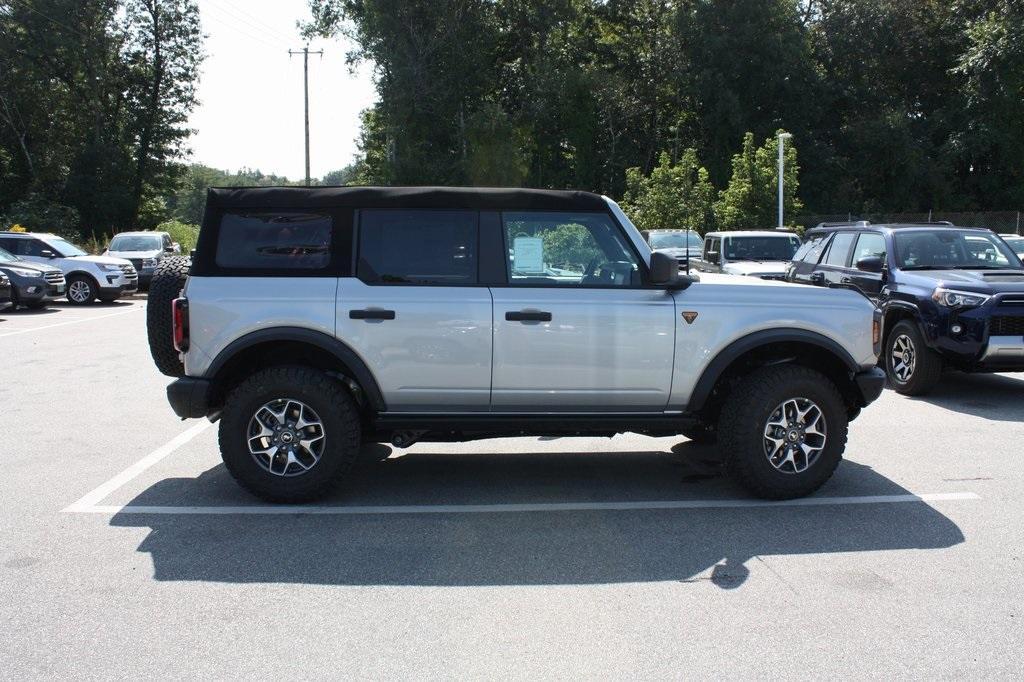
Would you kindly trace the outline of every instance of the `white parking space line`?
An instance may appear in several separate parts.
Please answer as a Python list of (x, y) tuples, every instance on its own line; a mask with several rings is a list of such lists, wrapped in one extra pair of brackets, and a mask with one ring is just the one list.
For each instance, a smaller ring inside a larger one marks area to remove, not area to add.
[(906, 494), (841, 497), (814, 497), (780, 501), (715, 499), (703, 500), (664, 500), (621, 502), (546, 503), (463, 505), (336, 506), (257, 505), (247, 506), (171, 506), (115, 505), (91, 506), (78, 503), (67, 508), (64, 512), (104, 514), (224, 515), (380, 515), (403, 514), (459, 514), (549, 512), (612, 511), (794, 507), (906, 503), (975, 500), (980, 496), (969, 492), (918, 494)]
[(212, 425), (210, 421), (203, 420), (170, 441), (95, 489), (70, 506), (62, 511), (68, 512), (89, 511), (96, 505), (112, 493), (137, 477), (145, 471), (197, 436)]
[(0, 333), (0, 338), (60, 327), (80, 323), (93, 321), (130, 313), (143, 309), (143, 306), (133, 307), (129, 310), (125, 310), (92, 317), (77, 318), (72, 320), (53, 324), (36, 327), (8, 332)]

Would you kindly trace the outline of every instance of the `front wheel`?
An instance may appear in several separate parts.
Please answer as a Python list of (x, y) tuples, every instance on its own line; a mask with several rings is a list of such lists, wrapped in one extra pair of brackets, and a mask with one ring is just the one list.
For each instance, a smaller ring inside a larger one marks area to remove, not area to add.
[(361, 424), (354, 400), (343, 385), (323, 372), (308, 367), (288, 366), (260, 370), (233, 390), (226, 398), (219, 430), (220, 447), (225, 466), (240, 485), (255, 495), (271, 502), (300, 503), (314, 500), (329, 492), (341, 479), (359, 457)]
[(98, 288), (94, 281), (89, 277), (84, 275), (74, 275), (68, 278), (67, 300), (74, 305), (87, 305), (92, 303), (96, 299), (98, 292)]
[(776, 365), (754, 371), (735, 386), (723, 405), (718, 428), (719, 444), (728, 474), (753, 495), (768, 499), (789, 499), (808, 495), (822, 486), (832, 475), (842, 458), (847, 438), (848, 422), (846, 406), (836, 387), (829, 378), (812, 369), (795, 365)]
[(916, 324), (908, 320), (903, 320), (896, 325), (888, 337), (884, 354), (886, 375), (891, 385), (898, 393), (915, 396), (923, 395), (931, 391), (941, 378), (942, 366), (941, 357), (927, 346)]

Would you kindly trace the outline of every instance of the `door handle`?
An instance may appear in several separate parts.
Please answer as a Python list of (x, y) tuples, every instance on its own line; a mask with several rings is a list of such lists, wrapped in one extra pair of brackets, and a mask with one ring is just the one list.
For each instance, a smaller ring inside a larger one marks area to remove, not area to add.
[(394, 320), (396, 316), (395, 311), (391, 310), (373, 309), (354, 309), (349, 311), (349, 318), (359, 320)]
[(524, 322), (528, 321), (543, 322), (550, 322), (552, 319), (552, 313), (543, 311), (510, 311), (505, 314), (506, 321), (519, 321)]

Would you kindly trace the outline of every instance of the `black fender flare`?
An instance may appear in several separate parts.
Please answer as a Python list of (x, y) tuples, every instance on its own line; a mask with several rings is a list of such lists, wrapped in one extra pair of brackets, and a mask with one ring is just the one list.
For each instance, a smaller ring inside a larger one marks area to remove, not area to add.
[(929, 334), (924, 316), (920, 308), (912, 303), (897, 299), (886, 301), (882, 308), (883, 324), (882, 336), (883, 343), (888, 336), (890, 329), (884, 325), (885, 318), (888, 316), (890, 310), (900, 311), (906, 313), (909, 318), (917, 327), (926, 344), (931, 348), (935, 348), (934, 338)]
[(717, 382), (730, 364), (741, 356), (759, 347), (777, 343), (794, 342), (811, 344), (829, 352), (842, 361), (852, 375), (861, 369), (849, 352), (835, 341), (819, 333), (802, 329), (772, 329), (753, 332), (734, 341), (719, 352), (704, 370), (694, 387), (687, 405), (687, 412), (697, 412), (704, 407)]
[(334, 337), (320, 331), (299, 327), (274, 327), (254, 331), (237, 338), (220, 351), (211, 363), (203, 376), (212, 381), (228, 362), (240, 352), (260, 344), (277, 341), (286, 341), (306, 343), (317, 347), (333, 355), (345, 369), (351, 373), (362, 389), (371, 406), (377, 411), (386, 411), (386, 405), (378, 383), (369, 368), (362, 359), (351, 347)]

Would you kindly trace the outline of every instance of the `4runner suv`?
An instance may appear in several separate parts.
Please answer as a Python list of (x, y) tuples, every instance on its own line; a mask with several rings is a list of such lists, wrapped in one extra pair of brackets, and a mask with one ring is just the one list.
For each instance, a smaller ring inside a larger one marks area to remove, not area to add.
[(699, 271), (751, 276), (773, 280), (783, 280), (790, 260), (802, 243), (796, 234), (783, 230), (708, 232), (704, 238), (704, 251), (699, 260), (695, 260), (690, 264)]
[(911, 395), (924, 395), (936, 385), (945, 367), (974, 372), (1024, 371), (1024, 266), (1003, 240), (987, 229), (956, 228), (950, 224), (880, 225), (863, 222), (822, 226), (807, 231), (805, 245), (796, 253), (788, 274), (789, 281), (829, 286), (855, 287), (874, 300), (884, 314), (883, 360), (892, 387), (899, 392)]
[(181, 377), (168, 386), (168, 400), (179, 417), (219, 419), (220, 447), (226, 467), (243, 487), (270, 501), (301, 502), (320, 496), (344, 476), (363, 443), (389, 442), (403, 448), (417, 441), (458, 441), (507, 436), (609, 436), (625, 431), (718, 441), (726, 469), (753, 494), (786, 499), (811, 493), (831, 476), (844, 451), (848, 423), (883, 390), (884, 374), (876, 368), (879, 321), (870, 302), (859, 293), (716, 275), (683, 277), (674, 258), (652, 251), (614, 201), (594, 194), (565, 191), (439, 188), (249, 188), (211, 190), (193, 261), (167, 258), (154, 277), (147, 313), (152, 354), (163, 372)]
[(85, 305), (93, 303), (97, 298), (105, 302), (110, 302), (126, 294), (134, 293), (138, 287), (138, 276), (134, 267), (127, 260), (102, 256), (93, 256), (57, 235), (41, 233), (1, 232), (0, 237), (0, 246), (22, 260), (58, 267), (66, 277), (68, 302), (75, 305)]

